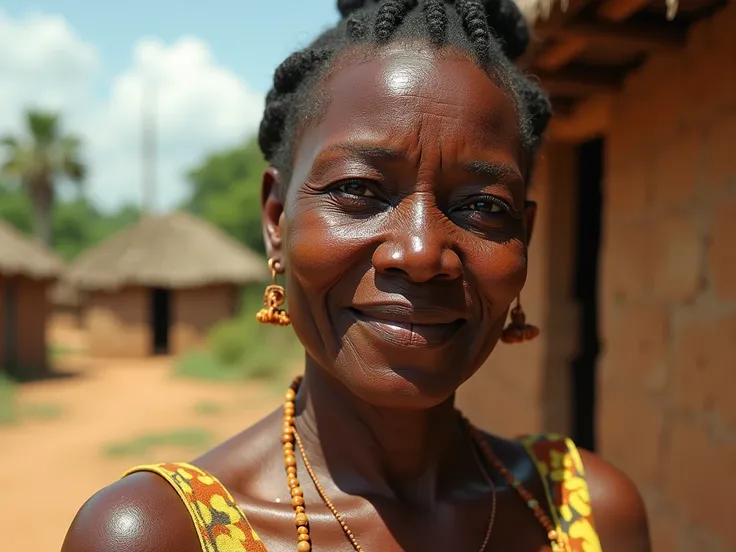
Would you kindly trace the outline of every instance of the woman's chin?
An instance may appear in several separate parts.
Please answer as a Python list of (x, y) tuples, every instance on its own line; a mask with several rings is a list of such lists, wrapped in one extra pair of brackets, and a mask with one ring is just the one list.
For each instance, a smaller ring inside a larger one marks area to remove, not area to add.
[(357, 375), (353, 372), (341, 379), (351, 392), (364, 401), (376, 407), (406, 410), (425, 410), (438, 406), (452, 397), (461, 383), (456, 372), (452, 370), (447, 373), (439, 373), (418, 367), (390, 368), (373, 368), (369, 374), (363, 373)]

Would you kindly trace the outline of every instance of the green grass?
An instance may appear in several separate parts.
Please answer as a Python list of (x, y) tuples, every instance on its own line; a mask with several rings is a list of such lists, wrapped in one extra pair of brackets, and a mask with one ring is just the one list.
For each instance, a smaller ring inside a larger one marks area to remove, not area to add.
[(66, 346), (58, 344), (51, 344), (48, 348), (48, 355), (50, 360), (53, 360), (72, 355), (76, 355), (81, 354), (79, 350)]
[(32, 403), (25, 405), (21, 405), (20, 412), (21, 417), (25, 419), (44, 420), (54, 420), (63, 417), (64, 413), (64, 409), (61, 405), (50, 403)]
[(17, 394), (18, 384), (12, 379), (4, 374), (0, 374), (0, 425), (10, 425), (17, 424), (26, 420), (51, 420), (60, 418), (64, 412), (63, 408), (59, 405), (47, 403), (36, 403), (22, 404), (18, 401)]
[(215, 351), (210, 350), (191, 352), (179, 358), (174, 365), (174, 376), (215, 381), (248, 381), (253, 380), (281, 382), (286, 369), (291, 366), (302, 352), (295, 347), (285, 347), (275, 343), (272, 347), (261, 345), (256, 345), (244, 350), (241, 358), (226, 360)]
[(129, 440), (112, 443), (104, 447), (103, 454), (107, 456), (117, 457), (124, 456), (141, 456), (147, 454), (157, 447), (170, 446), (179, 447), (195, 451), (201, 450), (211, 445), (212, 441), (212, 433), (200, 428), (185, 428), (162, 433), (143, 434)]
[(208, 351), (197, 351), (186, 354), (177, 359), (174, 368), (174, 374), (179, 377), (217, 381), (227, 381), (240, 380), (244, 379), (243, 375), (235, 365), (228, 365), (218, 361), (213, 354)]
[(223, 406), (219, 403), (212, 401), (202, 401), (194, 405), (194, 409), (197, 414), (205, 416), (215, 416), (221, 414), (224, 410)]

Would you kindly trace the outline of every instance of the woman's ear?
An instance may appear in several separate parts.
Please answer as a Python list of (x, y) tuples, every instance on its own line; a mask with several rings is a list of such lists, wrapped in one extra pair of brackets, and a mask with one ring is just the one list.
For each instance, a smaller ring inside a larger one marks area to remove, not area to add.
[(530, 244), (535, 222), (537, 210), (537, 206), (536, 202), (532, 201), (526, 201), (525, 206), (525, 211), (524, 215), (525, 217), (527, 248)]
[(277, 169), (270, 167), (263, 173), (261, 197), (263, 232), (266, 253), (269, 259), (274, 259), (281, 262), (281, 222), (283, 214), (283, 207), (282, 194), (279, 193), (281, 184), (279, 178), (279, 173)]

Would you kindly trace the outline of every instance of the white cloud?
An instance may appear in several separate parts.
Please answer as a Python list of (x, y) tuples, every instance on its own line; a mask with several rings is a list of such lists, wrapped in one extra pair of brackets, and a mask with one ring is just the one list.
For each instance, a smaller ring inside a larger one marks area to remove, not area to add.
[(89, 93), (98, 69), (99, 61), (95, 48), (77, 37), (66, 21), (58, 16), (31, 14), (21, 19), (13, 20), (0, 11), (0, 124), (2, 130), (19, 128), (21, 122), (19, 114), (27, 107), (39, 105), (55, 109), (68, 110), (74, 106), (79, 107), (89, 100)]
[(263, 96), (251, 90), (244, 81), (226, 67), (217, 64), (208, 45), (197, 37), (184, 37), (168, 45), (155, 38), (140, 39), (134, 46), (131, 66), (107, 83), (108, 95), (102, 98), (94, 96), (100, 64), (94, 47), (82, 41), (61, 17), (35, 14), (15, 21), (0, 13), (0, 75), (9, 75), (11, 87), (0, 86), (0, 133), (19, 129), (21, 112), (28, 104), (61, 109), (67, 130), (83, 135), (90, 173), (88, 183), (90, 196), (102, 206), (111, 207), (126, 201), (141, 201), (141, 136), (144, 88), (155, 98), (157, 137), (157, 207), (166, 209), (181, 200), (187, 191), (184, 173), (211, 151), (234, 144), (256, 130), (263, 109)]

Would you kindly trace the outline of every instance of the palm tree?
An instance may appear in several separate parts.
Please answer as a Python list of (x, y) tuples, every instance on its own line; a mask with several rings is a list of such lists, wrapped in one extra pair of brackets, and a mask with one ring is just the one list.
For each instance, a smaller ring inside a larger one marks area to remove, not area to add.
[(52, 220), (56, 194), (56, 178), (64, 177), (80, 185), (86, 173), (86, 167), (81, 160), (80, 153), (81, 141), (72, 135), (62, 135), (59, 114), (37, 110), (29, 110), (26, 115), (27, 136), (20, 139), (10, 135), (0, 139), (0, 145), (5, 148), (5, 158), (0, 168), (0, 175), (15, 179), (20, 182), (31, 201), (34, 212), (34, 231), (38, 239), (48, 246), (52, 245)]

